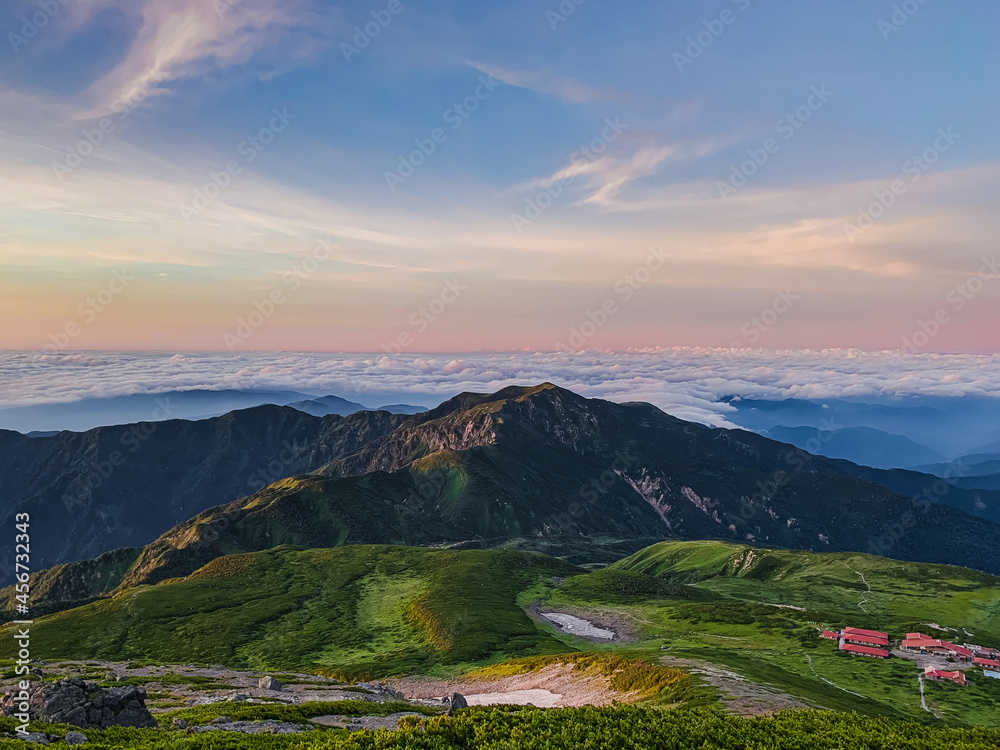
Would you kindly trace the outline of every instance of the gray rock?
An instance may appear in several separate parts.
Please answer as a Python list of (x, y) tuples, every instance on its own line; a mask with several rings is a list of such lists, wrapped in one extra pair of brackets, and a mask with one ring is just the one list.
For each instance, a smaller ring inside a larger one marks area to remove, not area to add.
[(80, 745), (89, 742), (86, 736), (79, 732), (72, 731), (65, 734), (65, 741), (67, 745)]
[(212, 724), (226, 724), (233, 723), (229, 716), (219, 716), (213, 719), (208, 723)]
[(454, 693), (451, 698), (450, 705), (447, 715), (450, 716), (455, 714), (459, 710), (468, 707), (468, 703), (462, 694), (458, 693)]
[(282, 687), (281, 683), (276, 678), (269, 676), (265, 676), (260, 679), (258, 683), (258, 687), (263, 690), (280, 691)]
[[(156, 727), (156, 722), (145, 705), (146, 693), (142, 687), (129, 686), (106, 689), (78, 678), (71, 678), (53, 683), (34, 683), (29, 691), (29, 715), (34, 719), (55, 723), (71, 724), (83, 728), (105, 728), (113, 726)], [(14, 693), (9, 693), (0, 700), (0, 711), (7, 715), (14, 713)]]
[(50, 744), (47, 736), (43, 733), (32, 733), (22, 734), (18, 733), (17, 737), (33, 743), (46, 745)]
[(297, 733), (313, 731), (313, 727), (306, 725), (301, 725), (271, 720), (263, 721), (239, 721), (214, 725), (210, 724), (192, 727), (190, 731), (194, 733), (200, 733), (218, 731), (233, 732), (251, 734), (278, 734)]
[(188, 726), (188, 722), (184, 719), (175, 717), (172, 721), (173, 726), (180, 730), (185, 730)]

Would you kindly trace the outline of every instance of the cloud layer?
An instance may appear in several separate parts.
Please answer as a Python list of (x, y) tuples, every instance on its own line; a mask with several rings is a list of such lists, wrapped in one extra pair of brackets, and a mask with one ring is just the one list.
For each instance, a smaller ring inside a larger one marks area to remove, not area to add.
[(820, 399), (851, 398), (876, 402), (908, 396), (962, 397), (977, 396), (1000, 398), (1000, 356), (927, 354), (904, 357), (895, 352), (677, 349), (626, 353), (590, 352), (578, 354), (539, 353), (469, 354), (463, 356), (257, 353), (252, 354), (0, 353), (0, 407), (191, 389), (295, 390), (315, 394), (335, 394), (373, 405), (401, 399), (429, 406), (462, 391), (490, 392), (511, 384), (535, 384), (548, 380), (587, 396), (620, 402), (640, 400), (650, 402), (678, 417), (716, 426), (732, 426), (725, 417), (733, 409), (717, 400), (725, 396)]

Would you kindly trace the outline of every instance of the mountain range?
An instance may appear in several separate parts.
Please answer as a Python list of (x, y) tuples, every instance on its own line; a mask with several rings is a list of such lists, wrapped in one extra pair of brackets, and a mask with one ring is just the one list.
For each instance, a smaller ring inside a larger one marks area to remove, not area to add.
[[(510, 388), (491, 394), (464, 393), (424, 413), (410, 416), (371, 412), (317, 418), (286, 407), (259, 407), (200, 422), (157, 422), (144, 442), (142, 424), (39, 439), (0, 432), (0, 469), (4, 495), (19, 499), (4, 514), (29, 510), (45, 537), (67, 542), (39, 549), (36, 560), (50, 566), (67, 562), (41, 576), (34, 592), (49, 604), (84, 600), (116, 589), (187, 575), (222, 555), (268, 549), (283, 544), (315, 548), (367, 543), (469, 547), (511, 547), (546, 552), (574, 563), (611, 561), (661, 539), (714, 539), (816, 551), (865, 551), (908, 560), (959, 565), (1000, 573), (1000, 525), (947, 504), (964, 505), (994, 517), (1000, 504), (994, 494), (949, 488), (942, 497), (932, 494), (938, 478), (913, 472), (889, 472), (816, 456), (747, 431), (714, 429), (676, 419), (646, 403), (613, 404), (545, 384)], [(134, 440), (139, 446), (79, 501), (65, 499), (65, 484)]]
[(339, 415), (344, 416), (364, 410), (411, 414), (425, 411), (427, 407), (399, 404), (371, 408), (336, 396), (313, 397), (296, 391), (262, 391), (190, 389), (146, 394), (133, 394), (102, 398), (88, 398), (66, 403), (47, 403), (0, 408), (0, 429), (13, 430), (39, 437), (49, 436), (60, 431), (84, 431), (103, 426), (178, 419), (199, 420), (222, 415), (232, 411), (264, 405), (287, 405), (315, 416)]

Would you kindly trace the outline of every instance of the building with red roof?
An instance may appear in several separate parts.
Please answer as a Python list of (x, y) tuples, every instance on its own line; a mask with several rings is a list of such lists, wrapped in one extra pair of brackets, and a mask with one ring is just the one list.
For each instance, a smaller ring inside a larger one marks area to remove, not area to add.
[(1000, 668), (1000, 661), (981, 657), (974, 657), (974, 665), (990, 669), (996, 669)]
[(933, 667), (927, 667), (923, 675), (929, 679), (938, 680), (949, 681), (961, 686), (966, 686), (967, 682), (965, 674), (960, 671), (947, 671), (939, 670)]
[(874, 648), (847, 643), (841, 644), (841, 650), (849, 653), (878, 658), (889, 658), (890, 655), (887, 649)]
[(851, 635), (868, 636), (888, 640), (888, 633), (878, 631), (868, 630), (850, 627), (844, 629), (844, 635)]
[(913, 651), (940, 656), (957, 658), (964, 661), (972, 661), (974, 657), (973, 652), (963, 647), (938, 639), (930, 639), (925, 637), (918, 639), (907, 639), (902, 642), (901, 649), (908, 651)]
[(888, 634), (880, 631), (868, 630), (848, 627), (844, 629), (842, 635), (845, 642), (863, 646), (878, 648), (889, 648)]
[(888, 648), (889, 644), (889, 639), (872, 636), (853, 634), (849, 634), (845, 632), (843, 636), (845, 641), (852, 644), (883, 648)]
[(823, 630), (820, 637), (826, 639), (839, 640), (839, 634), (833, 631)]

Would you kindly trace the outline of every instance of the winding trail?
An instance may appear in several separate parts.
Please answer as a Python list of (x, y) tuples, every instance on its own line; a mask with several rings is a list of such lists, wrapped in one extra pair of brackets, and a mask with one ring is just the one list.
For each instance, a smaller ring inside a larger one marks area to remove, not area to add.
[(928, 707), (926, 702), (925, 693), (924, 680), (922, 675), (918, 675), (918, 680), (919, 686), (921, 707), (926, 711), (933, 713)]
[(871, 586), (866, 580), (864, 575), (859, 571), (855, 570), (853, 571), (861, 577), (862, 581), (867, 587), (867, 593), (863, 594), (861, 600), (858, 604), (859, 608), (866, 614), (870, 614), (867, 609), (863, 605), (869, 601), (867, 594), (871, 594)]

